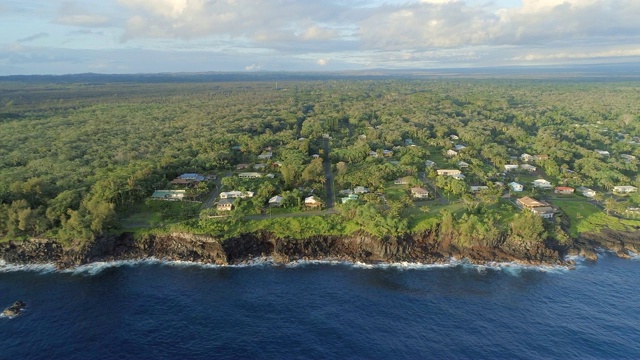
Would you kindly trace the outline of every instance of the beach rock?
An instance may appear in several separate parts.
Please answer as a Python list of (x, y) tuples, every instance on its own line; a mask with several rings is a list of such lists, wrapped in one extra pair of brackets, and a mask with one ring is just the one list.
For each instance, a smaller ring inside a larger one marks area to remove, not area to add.
[(4, 310), (2, 313), (3, 316), (12, 317), (19, 315), (21, 312), (26, 306), (25, 302), (20, 301), (16, 301), (14, 304)]

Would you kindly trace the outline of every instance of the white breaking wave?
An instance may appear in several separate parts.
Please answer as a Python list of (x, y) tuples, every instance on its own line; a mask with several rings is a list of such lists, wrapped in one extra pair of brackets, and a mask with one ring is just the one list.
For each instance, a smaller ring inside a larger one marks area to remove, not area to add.
[(26, 265), (18, 264), (8, 264), (4, 261), (0, 259), (0, 273), (21, 272), (29, 272), (46, 273), (50, 273), (56, 271), (54, 264), (30, 264)]

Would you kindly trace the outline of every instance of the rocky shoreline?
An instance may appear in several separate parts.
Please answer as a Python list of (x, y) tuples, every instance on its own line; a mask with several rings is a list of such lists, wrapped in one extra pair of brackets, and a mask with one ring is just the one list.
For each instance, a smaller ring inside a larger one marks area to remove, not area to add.
[(65, 269), (96, 262), (124, 260), (140, 260), (150, 258), (221, 265), (241, 264), (259, 257), (269, 257), (279, 264), (300, 260), (336, 260), (367, 263), (446, 263), (450, 258), (465, 259), (474, 265), (501, 262), (513, 262), (529, 265), (558, 265), (571, 266), (573, 262), (565, 260), (566, 255), (578, 255), (593, 260), (597, 259), (595, 248), (603, 248), (614, 251), (621, 257), (629, 257), (630, 252), (640, 253), (640, 236), (636, 233), (606, 231), (598, 234), (588, 234), (575, 241), (573, 246), (565, 247), (552, 244), (502, 240), (499, 246), (484, 246), (480, 245), (461, 248), (454, 245), (452, 241), (436, 237), (433, 233), (382, 239), (363, 234), (348, 236), (318, 236), (302, 239), (277, 238), (268, 233), (250, 233), (222, 241), (212, 236), (177, 233), (163, 235), (151, 235), (136, 239), (130, 232), (116, 236), (104, 236), (81, 246), (64, 246), (55, 240), (34, 238), (22, 241), (12, 241), (0, 244), (0, 258), (10, 264), (31, 264), (54, 263), (57, 268)]

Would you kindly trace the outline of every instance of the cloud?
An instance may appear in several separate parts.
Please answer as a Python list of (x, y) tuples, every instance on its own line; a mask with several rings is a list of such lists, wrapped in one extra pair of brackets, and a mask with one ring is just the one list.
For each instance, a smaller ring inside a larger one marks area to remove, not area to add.
[(323, 58), (321, 58), (316, 60), (316, 64), (322, 66), (326, 66), (328, 64), (328, 60)]
[(111, 21), (109, 17), (95, 14), (81, 6), (73, 2), (65, 2), (60, 7), (54, 20), (55, 23), (63, 25), (86, 27), (102, 27), (110, 25)]
[(34, 41), (39, 39), (49, 37), (49, 34), (44, 32), (41, 32), (24, 38), (18, 39), (17, 42), (22, 43)]

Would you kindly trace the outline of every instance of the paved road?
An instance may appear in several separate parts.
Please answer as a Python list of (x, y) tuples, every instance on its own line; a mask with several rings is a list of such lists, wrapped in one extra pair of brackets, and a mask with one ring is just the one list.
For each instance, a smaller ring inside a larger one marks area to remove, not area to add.
[(203, 209), (207, 209), (213, 206), (214, 202), (218, 195), (220, 191), (221, 185), (220, 179), (222, 175), (217, 177), (214, 181), (215, 185), (215, 187), (207, 199), (203, 203)]

